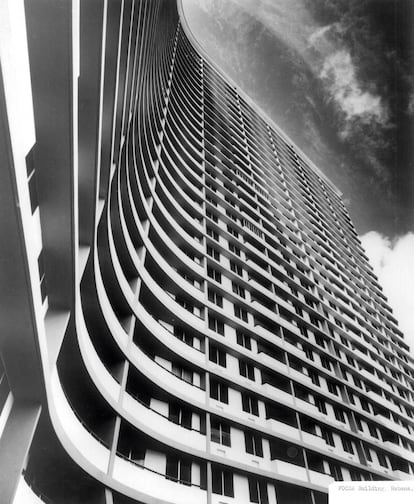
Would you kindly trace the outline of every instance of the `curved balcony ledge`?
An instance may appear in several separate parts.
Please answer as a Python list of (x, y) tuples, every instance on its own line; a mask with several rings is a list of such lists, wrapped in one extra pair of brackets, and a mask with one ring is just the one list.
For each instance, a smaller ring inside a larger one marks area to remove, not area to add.
[[(174, 251), (175, 256), (185, 265), (188, 265), (188, 257), (178, 248), (174, 242), (159, 224), (151, 215), (147, 215), (153, 228), (162, 241), (167, 245), (170, 250)], [(143, 230), (138, 225), (137, 227), (146, 248), (150, 252), (152, 256), (157, 258), (157, 261), (165, 265), (165, 269), (169, 268), (172, 275), (175, 272), (170, 268), (169, 264), (158, 252), (152, 243), (147, 237)], [(120, 203), (120, 211), (121, 223), (124, 234), (129, 238), (129, 235), (126, 224), (122, 206)], [(191, 267), (196, 274), (203, 276), (204, 274), (204, 268), (196, 263), (192, 263)], [(134, 218), (136, 223), (140, 221), (135, 209), (132, 207), (132, 213), (135, 210)], [(131, 257), (138, 258), (138, 256), (132, 248), (130, 251)], [(197, 248), (204, 253), (204, 250), (198, 246)], [(132, 197), (129, 187), (130, 200)], [(133, 207), (133, 202), (131, 199), (130, 203)]]
[(114, 463), (113, 478), (122, 484), (164, 502), (165, 496), (169, 498), (168, 502), (176, 504), (207, 504), (207, 492), (197, 487), (182, 484), (168, 480), (165, 476), (135, 464), (116, 455)]
[(114, 312), (111, 304), (108, 298), (104, 284), (100, 267), (98, 252), (96, 244), (95, 243), (94, 252), (94, 274), (97, 296), (106, 322), (109, 328), (111, 328), (113, 335), (118, 337), (118, 342), (122, 339), (122, 343), (121, 347), (126, 347), (128, 340), (128, 336)]
[(75, 414), (68, 402), (63, 391), (57, 372), (56, 367), (50, 377), (52, 401), (50, 401), (52, 418), (56, 430), (62, 443), (69, 454), (83, 466), (93, 467), (95, 473), (105, 474), (108, 468), (110, 453), (109, 449), (99, 441), (84, 427)]
[(307, 473), (306, 468), (301, 466), (280, 460), (273, 460), (271, 464), (274, 471), (277, 475), (286, 476), (303, 482), (308, 481)]
[(262, 385), (262, 389), (269, 398), (286, 405), (294, 406), (294, 399), (292, 395), (285, 392), (267, 383)]
[(299, 429), (293, 426), (285, 424), (274, 419), (269, 418), (267, 421), (272, 431), (276, 432), (278, 434), (282, 434), (285, 436), (287, 436), (292, 439), (299, 440), (300, 440), (300, 434)]
[(187, 452), (195, 450), (200, 450), (202, 455), (206, 449), (206, 438), (198, 431), (186, 429), (170, 421), (165, 417), (150, 409), (141, 404), (126, 392), (123, 394), (121, 403), (117, 402), (121, 392), (121, 387), (117, 381), (112, 377), (104, 365), (100, 360), (92, 344), (86, 328), (82, 322), (78, 318), (78, 327), (79, 341), (82, 357), (95, 385), (106, 399), (121, 416), (127, 418), (130, 423), (154, 438), (160, 440), (177, 448)]
[(327, 487), (332, 483), (335, 481), (333, 477), (331, 475), (311, 470), (309, 470), (309, 478), (312, 483), (322, 486)]
[(77, 328), (78, 340), (82, 358), (89, 373), (93, 381), (105, 397), (113, 403), (118, 401), (121, 391), (121, 386), (113, 377), (100, 359), (92, 343), (83, 318), (78, 311), (77, 324)]
[(129, 355), (130, 359), (134, 366), (142, 372), (152, 381), (158, 384), (166, 391), (175, 397), (179, 397), (185, 400), (191, 404), (194, 404), (200, 407), (204, 407), (206, 396), (205, 391), (190, 384), (180, 379), (164, 368), (156, 363), (151, 359), (135, 345), (132, 345)]
[(383, 444), (384, 448), (385, 448), (399, 455), (405, 459), (411, 461), (409, 462), (414, 462), (414, 452), (412, 452), (400, 445), (398, 445), (389, 441), (384, 441)]
[(398, 480), (409, 481), (413, 481), (414, 479), (414, 475), (412, 474), (407, 473), (403, 471), (397, 470), (393, 470), (392, 473), (393, 477), (397, 478)]
[(172, 422), (162, 415), (148, 408), (140, 403), (129, 394), (125, 393), (122, 400), (122, 407), (126, 413), (125, 417), (129, 417), (129, 422), (136, 423), (135, 419), (139, 419), (140, 423), (144, 424), (154, 432), (156, 438), (160, 439), (160, 437), (168, 439), (171, 445), (185, 451), (199, 450), (205, 453), (206, 447), (206, 436), (202, 435), (199, 431), (187, 429), (179, 425)]
[[(184, 344), (180, 345), (178, 339), (176, 342), (174, 337), (145, 311), (136, 299), (133, 309), (135, 314), (147, 327), (152, 334), (170, 349), (174, 349), (179, 357), (187, 356), (189, 361), (204, 366), (204, 355), (196, 350), (191, 348)], [(107, 324), (115, 340), (120, 348), (128, 357), (128, 335), (123, 328), (114, 313), (106, 293), (99, 268), (95, 268), (95, 278), (98, 297)], [(157, 285), (151, 279), (149, 287), (163, 298), (165, 298), (167, 306), (173, 302), (169, 296), (162, 289), (154, 287)], [(197, 319), (199, 331), (204, 331), (204, 321)], [(184, 320), (188, 317), (188, 312), (182, 307), (183, 316)], [(150, 278), (143, 268), (141, 268), (143, 277)], [(140, 369), (139, 361), (135, 361), (135, 366)], [(191, 319), (196, 319), (194, 315)]]

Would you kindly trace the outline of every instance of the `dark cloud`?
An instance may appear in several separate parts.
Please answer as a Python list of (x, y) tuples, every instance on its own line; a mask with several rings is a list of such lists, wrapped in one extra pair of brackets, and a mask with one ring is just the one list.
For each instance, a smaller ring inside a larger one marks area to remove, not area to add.
[(360, 233), (374, 228), (390, 237), (413, 229), (414, 203), (412, 133), (414, 105), (414, 60), (409, 27), (410, 1), (356, 0), (245, 0), (241, 1), (203, 0), (198, 3), (191, 0), (191, 22), (195, 33), (213, 59), (224, 69), (309, 156), (341, 190), (349, 201), (351, 214)]

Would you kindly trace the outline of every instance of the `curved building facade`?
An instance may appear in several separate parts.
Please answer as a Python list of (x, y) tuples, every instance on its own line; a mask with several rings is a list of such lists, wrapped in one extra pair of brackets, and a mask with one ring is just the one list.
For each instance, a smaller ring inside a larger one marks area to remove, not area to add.
[(164, 0), (8, 1), (1, 4), (1, 164), (1, 228), (6, 239), (1, 246), (1, 282), (0, 485), (5, 502), (215, 504), (326, 504), (329, 484), (335, 480), (406, 480), (414, 478), (414, 361), (366, 258), (338, 190), (199, 48), (183, 17), (181, 2)]

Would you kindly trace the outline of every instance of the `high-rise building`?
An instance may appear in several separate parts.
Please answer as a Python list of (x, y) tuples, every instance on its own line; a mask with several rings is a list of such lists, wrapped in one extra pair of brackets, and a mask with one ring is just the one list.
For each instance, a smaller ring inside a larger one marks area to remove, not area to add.
[(36, 503), (317, 504), (327, 502), (327, 486), (334, 480), (405, 480), (414, 478), (414, 361), (365, 256), (338, 190), (199, 48), (174, 0), (5, 0), (0, 3), (1, 76), (0, 81), (0, 224), (1, 228), (0, 299), (0, 494), (2, 503)]

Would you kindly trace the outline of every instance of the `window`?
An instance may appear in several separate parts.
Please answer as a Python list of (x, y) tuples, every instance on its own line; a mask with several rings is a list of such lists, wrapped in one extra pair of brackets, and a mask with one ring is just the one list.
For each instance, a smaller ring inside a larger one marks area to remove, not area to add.
[(364, 444), (363, 447), (364, 447), (364, 451), (366, 458), (368, 462), (372, 462), (372, 458), (370, 449)]
[(249, 496), (250, 502), (260, 504), (268, 504), (269, 500), (268, 501), (267, 483), (263, 480), (259, 480), (255, 478), (249, 477), (248, 481), (249, 485)]
[(339, 464), (333, 463), (329, 463), (330, 472), (335, 481), (343, 481), (343, 477), (341, 468)]
[(238, 217), (234, 214), (228, 210), (226, 210), (226, 215), (235, 222), (237, 223), (238, 221)]
[(344, 451), (351, 454), (354, 454), (354, 451), (352, 441), (348, 438), (344, 436), (342, 436), (341, 439)]
[(191, 461), (187, 460), (180, 459), (176, 457), (171, 455), (167, 455), (166, 466), (166, 475), (167, 479), (171, 479), (187, 485), (191, 485)]
[(368, 424), (368, 428), (371, 436), (377, 439), (379, 438), (377, 429), (373, 424), (369, 423)]
[(212, 492), (216, 494), (223, 495), (230, 497), (234, 497), (233, 477), (233, 473), (229, 471), (213, 466), (212, 469)]
[(263, 457), (263, 453), (262, 438), (258, 435), (251, 432), (244, 431), (245, 443), (245, 448), (247, 453), (254, 455), (258, 457)]
[(207, 269), (207, 275), (211, 278), (215, 280), (216, 282), (221, 283), (221, 272), (215, 269), (210, 266), (208, 266)]
[(313, 361), (314, 359), (313, 352), (311, 348), (305, 346), (304, 349), (305, 354), (308, 359)]
[(178, 296), (175, 297), (175, 301), (188, 311), (192, 313), (194, 312), (194, 306), (193, 302), (181, 296), (176, 295)]
[(208, 195), (206, 195), (206, 201), (213, 205), (213, 206), (217, 207), (217, 202)]
[(313, 384), (320, 387), (320, 383), (319, 376), (315, 371), (311, 370), (309, 370), (308, 373), (308, 375), (311, 380)]
[(329, 380), (327, 380), (327, 385), (329, 392), (335, 395), (338, 395), (338, 392), (337, 385)]
[(208, 291), (208, 300), (213, 303), (220, 307), (223, 307), (223, 297), (215, 291), (213, 289), (209, 288)]
[(377, 451), (377, 455), (379, 463), (382, 467), (388, 467), (388, 464), (386, 456), (381, 452)]
[(299, 305), (295, 304), (293, 305), (295, 310), (296, 314), (302, 317), (303, 315), (303, 311), (301, 307)]
[(354, 367), (356, 367), (355, 364), (355, 362), (353, 358), (348, 355), (346, 355), (347, 360), (350, 365)]
[(238, 238), (239, 234), (238, 234), (237, 230), (235, 230), (232, 226), (228, 225), (227, 226), (227, 231), (236, 238)]
[(209, 353), (209, 360), (223, 367), (226, 367), (226, 352), (223, 350), (219, 349), (216, 345), (210, 344)]
[(330, 371), (331, 371), (331, 361), (327, 358), (324, 356), (322, 356), (320, 357), (322, 366), (326, 369)]
[(326, 415), (327, 414), (326, 405), (324, 400), (318, 397), (315, 397), (315, 406), (318, 408), (319, 412)]
[(208, 255), (214, 258), (215, 260), (220, 261), (220, 254), (218, 250), (213, 247), (209, 245), (208, 244), (206, 249), (207, 251), (207, 255)]
[(243, 298), (245, 298), (245, 290), (242, 286), (235, 282), (232, 282), (232, 289), (235, 294)]
[(243, 276), (243, 270), (241, 266), (237, 263), (231, 260), (230, 261), (230, 269), (235, 273), (240, 276)]
[(193, 372), (181, 366), (174, 363), (172, 365), (172, 373), (179, 378), (191, 384), (193, 383)]
[(214, 379), (211, 379), (210, 384), (210, 397), (223, 403), (228, 404), (228, 389), (227, 385)]
[(323, 348), (325, 348), (325, 339), (321, 336), (319, 334), (315, 334), (315, 341), (317, 345)]
[(367, 401), (361, 397), (360, 396), (360, 401), (362, 409), (365, 411), (370, 412), (370, 407), (368, 401)]
[(244, 321), (244, 322), (248, 322), (248, 312), (244, 309), (237, 305), (234, 305), (234, 315), (238, 318)]
[(206, 210), (206, 216), (212, 220), (217, 223), (218, 221), (218, 217), (217, 215), (213, 213), (208, 210)]
[(310, 315), (309, 318), (310, 321), (314, 326), (319, 327), (320, 327), (321, 323), (320, 319), (312, 315)]
[(214, 331), (221, 335), (224, 335), (224, 323), (220, 320), (210, 315), (208, 317), (208, 325), (209, 329)]
[(237, 344), (238, 344), (244, 347), (249, 350), (251, 350), (251, 337), (248, 335), (240, 331), (238, 331), (236, 332), (237, 338)]
[(256, 416), (259, 416), (258, 402), (257, 398), (251, 395), (246, 393), (242, 393), (242, 407), (243, 411)]
[(250, 380), (254, 381), (255, 379), (254, 371), (254, 367), (250, 364), (244, 361), (239, 359), (239, 371), (240, 375), (249, 379)]
[(350, 476), (352, 481), (361, 481), (362, 479), (361, 473), (358, 471), (353, 469), (349, 469)]
[(207, 187), (212, 191), (215, 193), (216, 192), (216, 188), (209, 182), (206, 182), (205, 186), (206, 184), (206, 188)]
[(217, 419), (211, 418), (211, 441), (230, 447), (231, 445), (230, 426), (221, 422)]
[(219, 235), (216, 231), (211, 228), (207, 226), (206, 231), (208, 236), (209, 236), (214, 239), (214, 240), (219, 241)]
[(335, 446), (333, 434), (329, 429), (322, 427), (321, 430), (321, 435), (325, 442), (330, 446)]
[(186, 331), (182, 328), (177, 326), (174, 326), (173, 333), (175, 337), (176, 337), (188, 345), (193, 346), (194, 339), (193, 336)]
[(234, 253), (235, 255), (240, 256), (241, 254), (240, 248), (238, 248), (235, 244), (230, 242), (229, 244), (229, 248), (230, 252)]
[(355, 421), (357, 428), (359, 431), (363, 432), (363, 427), (361, 419), (362, 418), (357, 415), (354, 415)]
[(362, 385), (361, 380), (357, 377), (353, 375), (353, 379), (355, 386), (361, 389), (362, 389)]
[(169, 417), (168, 415), (169, 420), (187, 429), (191, 429), (192, 419), (192, 414), (190, 410), (186, 408), (184, 408), (179, 405), (175, 403), (170, 403), (169, 406)]
[(346, 423), (344, 411), (340, 408), (335, 406), (333, 408), (336, 420), (341, 421), (339, 422)]

